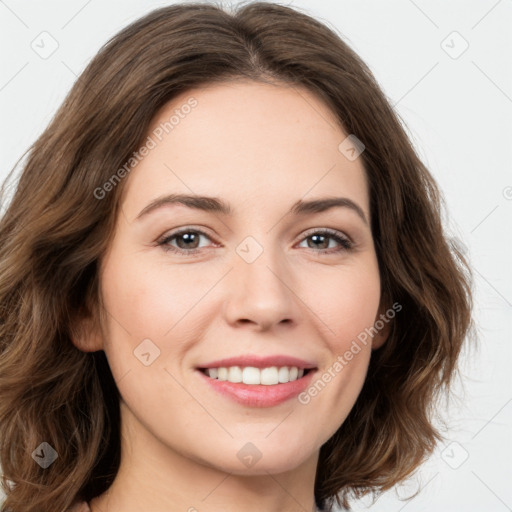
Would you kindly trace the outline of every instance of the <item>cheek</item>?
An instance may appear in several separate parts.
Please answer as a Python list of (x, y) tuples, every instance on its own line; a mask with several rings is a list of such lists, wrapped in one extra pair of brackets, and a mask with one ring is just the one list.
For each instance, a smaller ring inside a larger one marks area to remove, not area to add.
[(323, 361), (322, 368), (315, 377), (310, 386), (300, 398), (302, 404), (324, 417), (330, 418), (324, 434), (331, 435), (347, 417), (356, 401), (366, 378), (371, 352), (371, 339), (380, 301), (380, 279), (376, 260), (372, 259), (357, 268), (348, 266), (315, 282), (315, 293), (310, 293), (308, 302), (315, 305), (314, 310), (319, 320), (316, 325), (324, 334), (323, 338), (329, 357)]
[[(190, 340), (199, 338), (202, 324), (212, 321), (212, 316), (205, 315), (205, 307), (208, 303), (208, 310), (216, 307), (204, 299), (218, 280), (225, 273), (225, 269), (214, 269), (206, 273), (194, 272), (192, 266), (172, 267), (163, 263), (147, 264), (147, 257), (143, 253), (124, 255), (119, 251), (110, 253), (110, 262), (106, 261), (102, 278), (102, 292), (108, 313), (108, 332), (104, 349), (116, 382), (123, 380), (118, 387), (127, 393), (126, 400), (131, 394), (130, 388), (124, 389), (128, 381), (138, 380), (140, 389), (147, 388), (147, 396), (153, 396), (156, 390), (165, 394), (174, 382), (168, 371), (175, 372), (177, 364), (185, 358), (190, 347)], [(177, 388), (174, 397), (181, 396)]]
[(303, 284), (303, 297), (307, 297), (305, 300), (318, 320), (317, 325), (323, 332), (332, 352), (339, 354), (348, 349), (352, 340), (369, 328), (374, 325), (378, 311), (381, 291), (380, 286), (380, 278), (376, 261), (372, 256), (359, 261), (357, 265), (344, 267), (332, 268), (327, 272), (315, 274), (315, 278)]
[[(177, 382), (182, 380), (182, 376), (176, 373), (170, 362), (181, 359), (186, 348), (175, 335), (186, 325), (187, 314), (192, 307), (207, 290), (208, 284), (186, 280), (182, 276), (180, 281), (179, 272), (165, 274), (161, 267), (144, 265), (136, 257), (131, 258), (112, 253), (112, 259), (116, 264), (106, 265), (102, 278), (102, 292), (109, 315), (107, 335), (104, 349), (113, 375), (123, 400), (141, 422), (154, 417), (163, 425), (171, 425), (176, 410), (194, 411), (193, 404), (189, 396)], [(164, 407), (164, 403), (173, 407)]]
[(206, 275), (191, 271), (191, 267), (180, 270), (176, 264), (174, 269), (161, 263), (149, 265), (143, 260), (148, 258), (141, 255), (140, 259), (135, 256), (131, 258), (127, 257), (118, 259), (116, 265), (112, 265), (104, 271), (103, 286), (103, 295), (111, 316), (135, 339), (150, 337), (161, 339), (168, 335), (207, 293), (219, 278), (215, 272), (210, 272)]

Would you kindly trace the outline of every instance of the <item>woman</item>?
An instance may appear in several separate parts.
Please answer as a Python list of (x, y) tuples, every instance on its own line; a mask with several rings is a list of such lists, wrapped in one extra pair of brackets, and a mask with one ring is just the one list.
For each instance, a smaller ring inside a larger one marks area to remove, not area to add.
[(268, 3), (252, 3), (230, 15), (214, 5), (189, 3), (157, 9), (120, 32), (104, 46), (79, 78), (52, 122), (31, 150), (14, 196), (0, 223), (1, 259), (0, 453), (6, 497), (2, 512), (63, 511), (69, 509), (92, 512), (254, 510), (331, 510), (335, 503), (348, 509), (351, 498), (388, 489), (411, 474), (441, 439), (430, 416), (438, 392), (448, 388), (457, 366), (458, 355), (471, 326), (471, 273), (463, 256), (447, 244), (440, 217), (441, 196), (432, 177), (416, 155), (402, 127), (364, 62), (334, 33), (319, 22), (291, 8)]

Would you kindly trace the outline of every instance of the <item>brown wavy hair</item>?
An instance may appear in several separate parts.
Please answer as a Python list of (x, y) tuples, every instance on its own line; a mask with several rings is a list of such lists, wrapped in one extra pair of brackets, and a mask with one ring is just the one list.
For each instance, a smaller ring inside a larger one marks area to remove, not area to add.
[[(178, 4), (157, 9), (123, 29), (102, 47), (78, 79), (42, 136), (29, 148), (14, 194), (0, 222), (0, 460), (4, 474), (2, 483), (6, 496), (1, 512), (63, 512), (77, 498), (89, 500), (105, 491), (113, 481), (120, 463), (120, 433), (119, 394), (103, 351), (83, 353), (71, 342), (78, 317), (100, 321), (104, 313), (98, 279), (99, 263), (112, 238), (125, 178), (99, 201), (94, 191), (106, 183), (142, 144), (156, 112), (179, 93), (208, 83), (247, 79), (308, 88), (328, 105), (347, 134), (354, 134), (366, 145), (361, 157), (369, 183), (372, 232), (378, 258), (384, 303), (399, 302), (403, 309), (395, 318), (387, 342), (372, 354), (366, 382), (350, 414), (337, 431), (321, 448), (315, 484), (316, 505), (329, 509), (336, 502), (347, 509), (351, 498), (387, 490), (413, 473), (443, 437), (433, 424), (432, 412), (440, 391), (450, 391), (461, 349), (472, 330), (472, 272), (464, 254), (444, 235), (441, 214), (445, 202), (433, 178), (417, 155), (402, 124), (365, 63), (333, 30), (301, 11), (272, 3), (258, 2), (240, 6), (231, 13), (209, 3)], [(45, 440), (58, 452), (58, 458), (45, 470), (30, 455)]]

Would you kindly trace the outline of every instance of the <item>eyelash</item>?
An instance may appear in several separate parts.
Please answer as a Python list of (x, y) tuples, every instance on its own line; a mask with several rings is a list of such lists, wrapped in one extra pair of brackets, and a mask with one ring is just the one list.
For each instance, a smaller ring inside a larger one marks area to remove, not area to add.
[[(353, 249), (353, 243), (346, 237), (336, 230), (325, 228), (323, 229), (311, 232), (305, 236), (301, 241), (302, 241), (314, 235), (327, 235), (328, 237), (333, 239), (341, 245), (341, 248), (333, 250), (322, 250), (317, 251), (314, 249), (311, 250), (323, 255), (337, 254), (343, 251), (349, 251)], [(167, 245), (171, 240), (185, 233), (195, 233), (206, 237), (211, 240), (211, 238), (204, 232), (198, 229), (184, 228), (169, 235), (157, 242), (157, 245), (162, 247), (163, 250), (185, 255), (195, 254), (201, 251), (201, 248), (197, 248), (186, 250), (181, 249)]]

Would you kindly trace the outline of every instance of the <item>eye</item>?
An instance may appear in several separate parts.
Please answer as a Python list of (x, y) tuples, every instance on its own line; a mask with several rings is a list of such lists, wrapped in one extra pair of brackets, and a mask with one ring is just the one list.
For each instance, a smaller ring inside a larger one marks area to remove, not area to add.
[[(201, 235), (211, 241), (210, 237), (200, 230), (186, 228), (179, 231), (172, 233), (161, 240), (157, 243), (166, 251), (170, 251), (183, 254), (193, 254), (201, 251), (198, 246)], [(177, 247), (168, 244), (176, 238)]]
[[(344, 235), (339, 231), (328, 229), (326, 229), (309, 232), (303, 240), (307, 241), (308, 239), (312, 240), (312, 244), (308, 243), (308, 248), (321, 249), (320, 254), (329, 254), (338, 253), (344, 251), (350, 251), (353, 247), (353, 243)], [(339, 244), (339, 247), (328, 251), (323, 250), (329, 248), (329, 239), (334, 241)]]
[[(197, 229), (185, 228), (166, 236), (157, 243), (160, 246), (166, 251), (170, 251), (180, 254), (194, 254), (200, 252), (203, 247), (199, 247), (201, 236), (211, 241), (211, 238), (204, 232)], [(308, 248), (314, 249), (321, 254), (332, 254), (353, 249), (353, 243), (342, 233), (338, 231), (329, 229), (322, 229), (324, 230), (311, 231), (302, 241), (312, 240), (308, 244)], [(332, 250), (329, 246), (331, 240), (339, 245)], [(171, 242), (175, 242), (177, 246), (171, 245)]]

